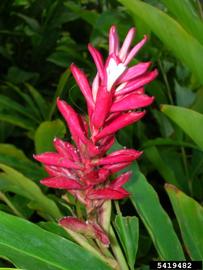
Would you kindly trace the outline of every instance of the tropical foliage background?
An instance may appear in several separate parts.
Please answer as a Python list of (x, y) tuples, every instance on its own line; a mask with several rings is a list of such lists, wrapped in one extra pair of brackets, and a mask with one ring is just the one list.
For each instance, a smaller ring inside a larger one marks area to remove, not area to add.
[(58, 190), (48, 189), (39, 184), (39, 180), (46, 175), (42, 167), (32, 159), (32, 154), (53, 150), (52, 139), (57, 136), (70, 139), (70, 135), (55, 105), (57, 95), (67, 100), (79, 113), (86, 114), (85, 102), (69, 70), (69, 65), (73, 62), (85, 70), (91, 78), (95, 71), (91, 58), (87, 52), (87, 45), (89, 41), (106, 55), (108, 47), (108, 30), (113, 23), (117, 26), (121, 39), (134, 24), (137, 28), (136, 41), (140, 40), (145, 33), (150, 37), (148, 42), (135, 61), (152, 61), (159, 71), (159, 77), (146, 88), (149, 95), (155, 96), (155, 101), (142, 121), (126, 128), (118, 133), (116, 147), (125, 146), (145, 151), (142, 158), (132, 166), (133, 178), (125, 187), (132, 193), (130, 198), (113, 205), (112, 225), (123, 253), (130, 269), (149, 270), (149, 262), (153, 260), (203, 260), (203, 211), (202, 207), (203, 197), (203, 135), (203, 8), (201, 0), (118, 0), (75, 0), (2, 0), (0, 4), (0, 59), (1, 63), (0, 86), (0, 258), (0, 267), (6, 267), (32, 270), (45, 269), (52, 270), (112, 269), (94, 254), (76, 244), (68, 233), (56, 224), (57, 219), (63, 216), (73, 214), (75, 210), (70, 197)]

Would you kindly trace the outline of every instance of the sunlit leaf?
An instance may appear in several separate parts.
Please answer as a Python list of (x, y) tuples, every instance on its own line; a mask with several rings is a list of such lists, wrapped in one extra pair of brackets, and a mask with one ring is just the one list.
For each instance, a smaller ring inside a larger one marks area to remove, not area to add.
[(133, 172), (132, 179), (126, 185), (127, 189), (131, 194), (131, 200), (138, 213), (150, 235), (156, 249), (161, 259), (166, 260), (184, 260), (184, 256), (182, 248), (178, 238), (172, 225), (170, 218), (162, 207), (159, 201), (157, 194), (150, 184), (147, 181), (142, 173), (138, 169), (134, 163), (130, 168)]
[(165, 5), (168, 9), (177, 19), (186, 29), (192, 35), (203, 44), (203, 23), (199, 17), (199, 14), (197, 13), (191, 0), (183, 0), (179, 1), (175, 0), (161, 0)]
[(203, 236), (202, 238), (203, 232), (203, 209), (201, 205), (192, 198), (188, 196), (174, 186), (170, 185), (166, 185), (166, 189), (168, 193), (170, 199), (175, 213), (179, 224), (184, 243), (185, 243), (186, 249), (192, 260), (202, 260), (203, 256)]
[(110, 267), (87, 251), (70, 241), (55, 234), (48, 232), (41, 228), (25, 220), (0, 212), (0, 256), (6, 257), (18, 267), (31, 270), (47, 269), (52, 270), (85, 270), (87, 269), (92, 270), (110, 270)]
[(201, 114), (190, 109), (188, 109), (176, 106), (168, 105), (163, 105), (161, 109), (164, 114), (165, 114), (173, 121), (189, 136), (190, 136), (193, 141), (202, 149), (203, 149), (203, 136), (200, 134), (203, 134), (203, 114)]
[(139, 232), (139, 227), (138, 218), (134, 216), (135, 217), (129, 217), (131, 216), (124, 217), (121, 215), (117, 215), (115, 219), (115, 227), (122, 245), (126, 255), (128, 263), (129, 263), (130, 269), (134, 269), (136, 254), (138, 246)]
[(63, 138), (65, 134), (66, 130), (65, 124), (60, 120), (58, 119), (59, 120), (51, 121), (46, 121), (42, 123), (41, 124), (36, 131), (35, 136), (35, 144), (36, 152), (39, 153), (46, 152), (54, 150), (53, 143), (53, 139), (56, 137)]
[(202, 77), (203, 63), (202, 59), (203, 57), (203, 46), (191, 35), (174, 19), (162, 11), (144, 2), (137, 0), (118, 0), (123, 4), (124, 4), (131, 14), (140, 18), (147, 24), (150, 28), (161, 40), (181, 61), (187, 65), (194, 74), (201, 84), (203, 84), (203, 75)]
[(0, 164), (0, 168), (3, 172), (0, 175), (0, 189), (7, 191), (11, 191), (16, 193), (27, 198), (32, 201), (35, 202), (36, 208), (42, 215), (50, 219), (57, 219), (61, 217), (62, 216), (59, 210), (54, 201), (53, 201), (44, 195), (40, 189), (37, 184), (36, 184), (31, 180), (12, 168), (7, 166), (3, 164)]

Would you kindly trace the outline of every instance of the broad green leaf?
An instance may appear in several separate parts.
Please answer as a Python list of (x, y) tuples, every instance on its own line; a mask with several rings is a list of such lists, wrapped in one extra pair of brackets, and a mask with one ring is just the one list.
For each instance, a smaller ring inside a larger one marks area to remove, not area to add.
[(66, 132), (66, 128), (64, 123), (61, 120), (57, 119), (59, 120), (50, 121), (46, 121), (42, 123), (41, 124), (36, 131), (35, 136), (35, 148), (37, 153), (48, 152), (54, 150), (53, 143), (53, 139), (56, 137), (63, 138)]
[[(102, 47), (108, 48), (108, 46), (106, 36), (109, 30), (109, 27), (113, 24), (119, 26), (119, 34), (123, 36), (124, 38), (124, 36), (128, 30), (129, 27), (127, 23), (123, 23), (127, 16), (122, 12), (118, 9), (114, 9), (109, 10), (107, 9), (100, 13), (98, 18), (94, 26), (93, 30), (90, 37), (90, 41), (93, 45), (99, 47), (102, 43)], [(123, 33), (120, 32), (122, 31)]]
[(202, 107), (203, 101), (203, 88), (201, 87), (196, 93), (196, 98), (192, 106), (191, 105), (191, 109), (198, 112), (203, 114), (203, 105)]
[(70, 65), (73, 61), (74, 60), (70, 59), (70, 53), (65, 51), (59, 51), (59, 50), (55, 52), (50, 55), (47, 59), (47, 61), (48, 61), (55, 64), (56, 65), (60, 67), (65, 68)]
[(184, 173), (184, 171), (182, 165), (182, 161), (176, 151), (172, 149), (168, 149), (164, 151), (164, 149), (159, 148), (155, 146), (151, 146), (153, 147), (149, 147), (144, 150), (144, 154), (149, 160), (160, 174), (166, 182), (173, 184), (177, 186), (187, 192), (189, 192), (188, 188), (188, 184), (186, 180), (187, 179)]
[(115, 219), (115, 227), (121, 243), (125, 252), (130, 268), (130, 269), (134, 269), (135, 260), (138, 246), (139, 232), (139, 227), (138, 218), (134, 216), (134, 217), (129, 216), (125, 217), (121, 215), (117, 215)]
[(150, 236), (145, 233), (146, 232), (142, 233), (140, 230), (139, 237), (139, 243), (138, 247), (137, 256), (136, 254), (137, 259), (145, 257), (151, 253), (151, 249), (153, 244), (151, 239)]
[(181, 86), (175, 79), (175, 87), (176, 99), (176, 103), (178, 106), (187, 107), (191, 106), (195, 100), (196, 96), (196, 94), (189, 89), (183, 86)]
[(14, 126), (8, 123), (0, 121), (0, 140), (1, 142), (5, 142), (7, 138), (9, 138), (12, 134), (13, 136), (13, 132), (15, 128)]
[(173, 134), (174, 130), (173, 126), (166, 116), (164, 114), (157, 110), (152, 110), (152, 113), (156, 120), (159, 126), (159, 129), (162, 137), (169, 137)]
[(131, 193), (131, 200), (138, 213), (150, 235), (156, 249), (159, 255), (162, 260), (185, 260), (182, 248), (174, 229), (171, 221), (167, 214), (162, 207), (159, 201), (157, 194), (150, 184), (147, 181), (142, 173), (140, 172), (135, 164), (129, 167), (133, 173), (131, 180), (126, 185), (127, 190)]
[(37, 20), (23, 14), (19, 13), (12, 12), (14, 13), (14, 14), (25, 21), (30, 27), (32, 29), (35, 31), (38, 31), (40, 28), (40, 26)]
[(29, 72), (20, 68), (16, 66), (12, 66), (8, 69), (8, 73), (6, 79), (11, 82), (15, 84), (20, 84), (30, 80), (36, 80), (39, 76), (39, 74), (35, 72)]
[(26, 176), (32, 179), (37, 180), (46, 176), (46, 174), (43, 168), (36, 163), (31, 161), (32, 160), (27, 161), (20, 159), (16, 156), (8, 154), (4, 154), (0, 152), (0, 163), (2, 163), (8, 166), (12, 167), (22, 173)]
[(53, 201), (44, 195), (40, 189), (37, 184), (36, 184), (31, 180), (12, 168), (7, 166), (3, 164), (0, 164), (0, 169), (4, 172), (0, 174), (0, 188), (2, 185), (2, 188), (7, 190), (8, 191), (12, 191), (29, 199), (32, 201), (34, 201), (37, 206), (37, 210), (44, 216), (45, 216), (50, 219), (57, 219), (61, 217), (61, 214), (59, 210), (54, 201)]
[(172, 120), (189, 136), (190, 136), (193, 141), (202, 149), (203, 149), (203, 135), (202, 137), (203, 131), (203, 114), (201, 114), (190, 109), (188, 109), (176, 106), (170, 105), (163, 105), (161, 109), (164, 114), (165, 114)]
[(60, 236), (61, 236), (70, 240), (72, 240), (72, 239), (69, 234), (65, 231), (63, 227), (60, 226), (56, 223), (52, 221), (48, 221), (46, 222), (42, 222), (38, 223), (38, 225), (47, 231), (51, 232)]
[(25, 6), (29, 5), (29, 0), (15, 0), (14, 3), (15, 1), (15, 5), (17, 5), (22, 6), (20, 5)]
[(161, 0), (165, 5), (168, 9), (177, 19), (187, 31), (203, 44), (203, 23), (199, 17), (193, 5), (191, 0), (183, 0), (179, 1), (175, 0)]
[[(21, 211), (21, 208), (19, 211), (15, 205), (16, 204), (12, 202), (13, 198), (10, 197), (5, 195), (4, 193), (0, 191), (0, 197), (0, 201), (3, 201), (7, 206), (9, 208), (11, 212), (20, 217), (24, 217), (24, 216)], [(0, 189), (1, 191), (1, 181), (0, 183)]]
[(34, 209), (31, 209), (29, 206), (30, 200), (22, 196), (17, 194), (13, 195), (12, 193), (7, 193), (5, 194), (10, 201), (13, 205), (17, 211), (21, 213), (21, 216), (18, 215), (16, 216), (23, 217), (26, 219), (27, 219), (31, 218), (34, 213)]
[(16, 169), (22, 173), (30, 178), (35, 179), (43, 178), (45, 175), (45, 173), (41, 166), (27, 158), (23, 152), (23, 151), (10, 144), (0, 144), (0, 163), (7, 165)]
[(13, 113), (14, 114), (3, 112), (4, 111), (0, 112), (0, 121), (4, 121), (13, 125), (18, 126), (27, 130), (32, 131), (34, 130), (36, 125), (34, 124), (32, 120), (29, 120)]
[(143, 143), (142, 148), (145, 148), (143, 149), (153, 146), (180, 146), (192, 148), (198, 150), (198, 147), (194, 144), (187, 142), (172, 139), (168, 138), (160, 138), (162, 137), (154, 139), (149, 140), (149, 139), (145, 142)]
[(13, 111), (14, 117), (16, 114), (16, 112), (23, 116), (24, 116), (29, 119), (29, 118), (36, 122), (36, 118), (32, 116), (28, 110), (23, 106), (18, 103), (12, 99), (6, 96), (2, 95), (0, 95), (0, 109), (6, 110), (10, 110)]
[(72, 2), (68, 2), (64, 3), (64, 6), (68, 8), (68, 10), (70, 10), (75, 14), (76, 14), (80, 17), (85, 21), (86, 21), (91, 25), (94, 27), (99, 15), (98, 14), (95, 10), (92, 10), (82, 9), (81, 6)]
[(70, 241), (55, 234), (48, 232), (41, 228), (25, 220), (0, 212), (0, 256), (7, 258), (18, 267), (31, 270), (47, 269), (52, 270), (96, 270), (110, 270), (111, 268), (101, 260), (82, 248)]
[(202, 77), (203, 63), (202, 59), (203, 57), (203, 46), (191, 35), (175, 20), (162, 11), (146, 3), (142, 2), (138, 0), (118, 0), (129, 9), (130, 13), (142, 19), (150, 28), (161, 40), (176, 56), (178, 58), (186, 64), (194, 74), (201, 84), (203, 84), (203, 75)]
[(20, 97), (24, 100), (32, 113), (37, 119), (40, 119), (40, 113), (32, 99), (28, 94), (23, 93), (22, 89), (21, 89), (12, 83), (10, 82), (6, 82), (6, 85), (8, 89), (8, 91), (12, 90), (16, 92), (19, 96)]
[(197, 203), (194, 199), (188, 196), (174, 186), (167, 184), (166, 189), (173, 207), (176, 216), (179, 224), (182, 236), (184, 242), (186, 247), (186, 249), (192, 260), (202, 260), (203, 258), (203, 209), (201, 205)]
[(154, 166), (159, 172), (161, 175), (165, 180), (166, 181), (168, 181), (174, 184), (178, 184), (178, 182), (174, 173), (174, 172), (163, 159), (157, 147), (153, 146), (154, 147), (150, 147), (146, 149), (145, 150), (144, 155), (148, 156), (147, 157)]
[(14, 145), (10, 144), (6, 144), (0, 143), (0, 154), (13, 156), (24, 161), (29, 161), (29, 160), (25, 155), (21, 149), (19, 149)]

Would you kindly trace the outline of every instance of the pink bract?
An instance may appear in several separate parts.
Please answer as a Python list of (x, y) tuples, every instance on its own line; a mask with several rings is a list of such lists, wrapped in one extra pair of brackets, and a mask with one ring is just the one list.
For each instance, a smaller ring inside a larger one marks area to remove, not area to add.
[(58, 98), (57, 103), (58, 108), (65, 120), (71, 133), (74, 145), (56, 138), (54, 144), (56, 151), (55, 153), (44, 153), (33, 156), (34, 158), (44, 164), (46, 170), (50, 176), (40, 181), (46, 186), (66, 190), (70, 193), (86, 207), (87, 219), (91, 216), (91, 223), (86, 223), (76, 218), (67, 217), (59, 221), (61, 225), (72, 230), (85, 234), (85, 232), (93, 238), (99, 239), (103, 244), (108, 245), (110, 241), (98, 222), (101, 208), (103, 204), (106, 200), (122, 199), (130, 195), (122, 186), (130, 179), (131, 172), (127, 172), (119, 176), (114, 180), (110, 180), (111, 175), (130, 165), (133, 161), (140, 157), (142, 153), (133, 149), (124, 149), (108, 154), (107, 152), (111, 147), (115, 140), (115, 133), (124, 127), (140, 120), (146, 113), (141, 109), (148, 106), (153, 102), (154, 98), (144, 93), (144, 86), (153, 80), (158, 74), (157, 70), (148, 71), (151, 64), (150, 62), (139, 63), (130, 67), (127, 66), (143, 46), (147, 40), (146, 36), (137, 44), (130, 49), (135, 32), (135, 28), (130, 29), (121, 47), (120, 45), (116, 27), (112, 26), (109, 33), (109, 54), (105, 62), (99, 51), (89, 43), (88, 48), (98, 70), (91, 84), (86, 75), (73, 63), (70, 67), (73, 75), (80, 89), (86, 100), (88, 112), (88, 120), (81, 116), (69, 105), (64, 101)]

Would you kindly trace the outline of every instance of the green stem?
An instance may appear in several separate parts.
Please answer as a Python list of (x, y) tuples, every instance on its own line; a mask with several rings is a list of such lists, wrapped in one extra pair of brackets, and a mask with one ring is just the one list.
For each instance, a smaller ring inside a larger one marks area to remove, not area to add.
[(100, 241), (96, 240), (98, 246), (101, 252), (105, 257), (110, 257), (108, 258), (114, 259), (113, 255), (112, 254), (108, 248), (103, 245)]
[(76, 205), (75, 203), (76, 207), (76, 215), (79, 219), (83, 219), (83, 215), (81, 209), (79, 201), (76, 201)]
[[(66, 228), (64, 228), (68, 233), (78, 244), (84, 248), (89, 251), (97, 257), (99, 258), (107, 264), (113, 268), (111, 269), (116, 269), (117, 263), (116, 261), (109, 258), (107, 258), (104, 256), (92, 246), (88, 243), (86, 238), (83, 236)], [(124, 268), (123, 270), (125, 270)]]
[(116, 236), (112, 227), (111, 225), (110, 228), (110, 233), (111, 247), (114, 254), (120, 267), (120, 270), (129, 270), (129, 268), (126, 262), (125, 258), (121, 249), (117, 240)]
[(100, 207), (99, 218), (99, 222), (101, 226), (108, 235), (110, 227), (111, 213), (112, 207), (111, 202), (110, 200), (106, 200), (103, 204), (101, 208)]
[(116, 211), (118, 215), (122, 215), (120, 208), (119, 203), (118, 201), (114, 201), (115, 205)]
[(12, 203), (7, 197), (4, 193), (0, 192), (0, 199), (5, 202), (8, 206), (14, 213), (16, 215), (20, 217), (24, 218), (24, 217), (15, 207)]

